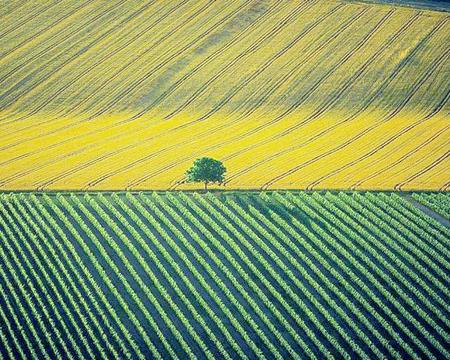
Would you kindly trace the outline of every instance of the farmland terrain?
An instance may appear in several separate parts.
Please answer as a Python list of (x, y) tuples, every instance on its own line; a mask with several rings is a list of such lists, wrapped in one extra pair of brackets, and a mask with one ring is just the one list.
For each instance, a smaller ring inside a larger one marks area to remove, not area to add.
[[(77, 193), (18, 193), (0, 194), (0, 357), (15, 359), (81, 359), (144, 358), (167, 359), (306, 359), (449, 359), (450, 317), (450, 265), (449, 228), (430, 217), (399, 195), (393, 193), (243, 192), (205, 193)], [(447, 205), (447, 218), (450, 196), (441, 194), (438, 200)], [(416, 197), (431, 201), (431, 194), (419, 193)]]
[(227, 189), (415, 189), (446, 190), (450, 187), (449, 170), (450, 25), (448, 12), (371, 3), (315, 0), (305, 1), (211, 1), (207, 0), (155, 1), (44, 0), (40, 1), (2, 1), (0, 14), (0, 190), (36, 190), (188, 189), (183, 174), (191, 162), (199, 156), (210, 156), (223, 161), (228, 170)]

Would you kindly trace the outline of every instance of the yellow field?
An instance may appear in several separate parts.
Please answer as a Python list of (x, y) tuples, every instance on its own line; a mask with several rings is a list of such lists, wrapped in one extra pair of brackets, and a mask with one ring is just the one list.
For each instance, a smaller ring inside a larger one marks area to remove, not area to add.
[(197, 156), (211, 156), (222, 160), (228, 170), (227, 189), (305, 189), (448, 189), (450, 185), (450, 61), (450, 23), (448, 13), (390, 6), (329, 1), (160, 0), (154, 1), (45, 0), (41, 1), (12, 1), (0, 10), (0, 190), (25, 189), (186, 189), (194, 186), (183, 184), (183, 173)]

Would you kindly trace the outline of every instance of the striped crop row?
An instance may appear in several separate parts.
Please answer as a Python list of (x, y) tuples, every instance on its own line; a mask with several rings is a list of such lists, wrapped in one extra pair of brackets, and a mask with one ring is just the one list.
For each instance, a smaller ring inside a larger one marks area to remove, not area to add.
[[(0, 198), (0, 352), (1, 358), (38, 359), (143, 359), (147, 358), (172, 359), (284, 359), (339, 359), (441, 359), (450, 357), (448, 346), (450, 339), (450, 271), (449, 227), (426, 213), (413, 199), (392, 193), (304, 193), (300, 192), (200, 193), (1, 193)], [(446, 193), (434, 196), (446, 201)]]

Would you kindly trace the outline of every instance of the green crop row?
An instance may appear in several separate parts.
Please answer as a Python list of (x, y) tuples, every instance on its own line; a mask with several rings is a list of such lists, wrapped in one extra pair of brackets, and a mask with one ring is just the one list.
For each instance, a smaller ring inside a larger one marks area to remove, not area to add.
[(444, 223), (430, 217), (410, 198), (388, 193), (295, 193), (291, 192), (249, 193), (154, 193), (148, 194), (0, 194), (0, 359), (144, 359), (148, 358), (199, 359), (282, 359), (286, 358), (433, 359), (449, 358), (450, 326), (450, 251), (448, 241), (449, 230)]

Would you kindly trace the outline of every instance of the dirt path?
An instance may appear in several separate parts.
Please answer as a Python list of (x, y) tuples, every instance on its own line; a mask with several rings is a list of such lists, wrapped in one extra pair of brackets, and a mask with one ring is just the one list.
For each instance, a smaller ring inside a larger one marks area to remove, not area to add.
[(411, 196), (411, 195), (407, 194), (403, 194), (402, 197), (404, 198), (412, 204), (417, 208), (425, 213), (429, 216), (436, 220), (443, 225), (450, 228), (450, 221), (445, 218), (441, 215), (437, 213), (433, 210), (426, 206), (420, 203)]

